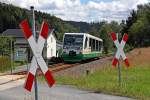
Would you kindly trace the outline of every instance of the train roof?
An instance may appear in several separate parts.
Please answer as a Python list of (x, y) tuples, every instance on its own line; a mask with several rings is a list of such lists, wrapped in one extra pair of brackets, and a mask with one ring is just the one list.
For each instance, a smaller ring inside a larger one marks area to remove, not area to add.
[(100, 41), (104, 41), (102, 39), (89, 34), (85, 33), (64, 33), (67, 34), (80, 35), (85, 35), (92, 38), (93, 39), (99, 40)]

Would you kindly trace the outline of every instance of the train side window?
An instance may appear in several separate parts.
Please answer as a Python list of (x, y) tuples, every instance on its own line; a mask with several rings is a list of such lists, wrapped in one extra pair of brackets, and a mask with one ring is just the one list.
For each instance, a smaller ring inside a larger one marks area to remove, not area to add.
[(99, 41), (99, 51), (101, 51), (101, 41)]
[(89, 43), (89, 47), (91, 47), (92, 41), (92, 39), (90, 37)]
[(86, 36), (84, 48), (85, 50), (87, 47), (87, 42), (88, 40)]
[(94, 42), (96, 42), (93, 38), (92, 46), (93, 44), (93, 51), (95, 51), (96, 47), (96, 43)]
[(97, 39), (95, 42), (95, 51), (97, 51)]
[(99, 48), (98, 42), (100, 41), (96, 40), (96, 51), (100, 51), (98, 50)]
[(91, 39), (91, 51), (94, 51), (94, 44), (93, 46), (94, 41), (95, 40)]

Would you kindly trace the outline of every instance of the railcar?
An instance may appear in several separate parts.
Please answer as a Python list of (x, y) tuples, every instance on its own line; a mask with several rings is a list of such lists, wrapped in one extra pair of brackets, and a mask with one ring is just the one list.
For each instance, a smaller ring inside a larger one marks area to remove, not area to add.
[(63, 39), (63, 48), (62, 57), (65, 62), (80, 62), (80, 61), (89, 59), (93, 58), (97, 58), (101, 56), (102, 55), (103, 41), (103, 40), (99, 38), (86, 33), (65, 33)]

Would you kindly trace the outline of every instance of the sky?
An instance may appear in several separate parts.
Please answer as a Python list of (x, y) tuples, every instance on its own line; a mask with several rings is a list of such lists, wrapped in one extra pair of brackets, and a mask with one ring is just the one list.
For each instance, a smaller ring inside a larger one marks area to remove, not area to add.
[(125, 20), (128, 16), (133, 8), (134, 9), (136, 10), (137, 5), (142, 4), (148, 3), (149, 0), (0, 0), (0, 2), (3, 2), (8, 4), (12, 4), (19, 7), (24, 8), (30, 9), (31, 4), (32, 5), (34, 6), (36, 10), (46, 12), (50, 14), (54, 15), (64, 20), (75, 21), (94, 22), (103, 21), (101, 20), (106, 20), (109, 22), (113, 20), (120, 22), (122, 21), (120, 20)]

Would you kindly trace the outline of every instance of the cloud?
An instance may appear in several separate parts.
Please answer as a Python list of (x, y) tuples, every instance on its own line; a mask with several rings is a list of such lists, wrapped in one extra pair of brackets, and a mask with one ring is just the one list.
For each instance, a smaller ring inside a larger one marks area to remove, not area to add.
[(110, 21), (112, 20), (121, 21), (122, 19), (126, 19), (132, 9), (136, 9), (136, 6), (139, 4), (143, 4), (148, 2), (148, 0), (114, 0), (106, 2), (99, 0), (97, 2), (91, 1), (93, 0), (88, 0), (87, 3), (81, 3), (81, 1), (79, 0), (0, 0), (1, 2), (13, 4), (20, 7), (29, 9), (31, 5), (34, 5), (36, 10), (38, 10), (52, 14), (65, 20), (82, 21), (90, 22), (93, 21), (100, 21), (104, 19)]

